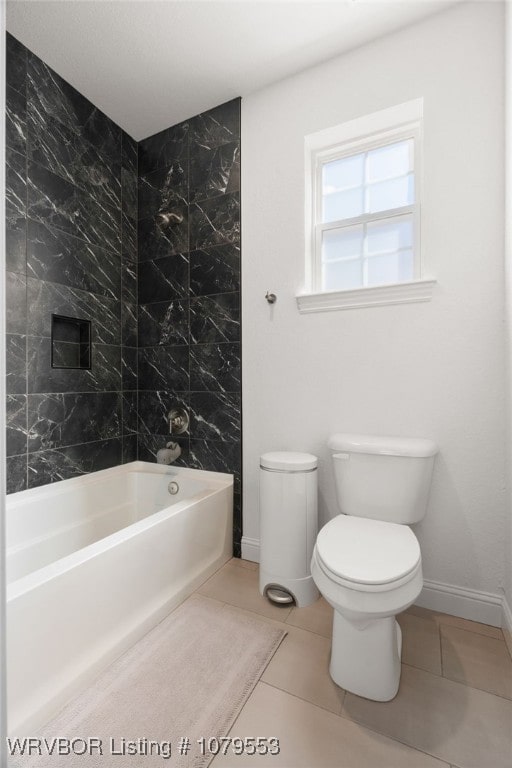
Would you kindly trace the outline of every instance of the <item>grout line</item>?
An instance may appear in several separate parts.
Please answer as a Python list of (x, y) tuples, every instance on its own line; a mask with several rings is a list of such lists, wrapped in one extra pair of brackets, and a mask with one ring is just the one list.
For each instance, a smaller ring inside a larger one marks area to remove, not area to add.
[(330, 635), (326, 635), (311, 629), (303, 627), (299, 625), (294, 624), (289, 621), (289, 619), (293, 613), (294, 608), (292, 608), (285, 622), (289, 627), (311, 633), (312, 634), (318, 637), (321, 637), (327, 640), (332, 641), (332, 631)]
[(287, 632), (286, 633), (288, 636), (289, 634), (286, 629), (287, 626), (285, 621), (281, 620), (278, 618), (274, 618), (247, 608), (233, 605), (229, 603), (226, 604), (231, 607), (244, 613), (245, 614), (249, 614), (260, 619), (266, 623), (270, 622), (273, 624), (280, 625), (280, 628)]
[[(224, 601), (226, 605), (241, 611), (253, 614), (256, 617), (258, 617), (263, 620), (266, 620), (281, 624), (286, 624), (289, 628), (296, 629), (306, 632), (308, 632), (313, 635), (327, 639), (323, 635), (303, 629), (287, 623), (285, 618), (281, 619), (272, 617), (254, 610), (250, 608), (232, 603), (228, 601)], [(205, 582), (197, 589), (199, 590), (215, 576), (222, 569), (232, 562), (230, 561), (237, 558), (232, 558), (228, 561)], [(250, 569), (247, 569), (235, 564), (231, 567), (235, 567), (240, 570), (250, 572), (255, 572)], [(286, 615), (287, 618), (293, 609), (291, 607)], [(206, 597), (210, 597), (210, 595), (202, 595)], [(211, 598), (217, 600), (220, 598)]]
[[(404, 667), (412, 668), (412, 669), (421, 671), (431, 675), (439, 679), (444, 679), (448, 680), (450, 678), (444, 678), (442, 674), (439, 674), (423, 667), (418, 666), (408, 662), (401, 661), (401, 665)], [(454, 682), (456, 681), (451, 681)]]
[(456, 683), (462, 686), (471, 690), (480, 692), (496, 698), (506, 702), (512, 703), (512, 696), (508, 697), (490, 690), (478, 687), (446, 677), (442, 678), (447, 681), (452, 683)]
[[(439, 623), (439, 628), (444, 627), (457, 630), (472, 635), (477, 635), (485, 638), (488, 640), (506, 644), (501, 628), (494, 627), (500, 631), (502, 636), (498, 638), (488, 634), (481, 632), (477, 632), (470, 628), (458, 626), (453, 624), (447, 623), (440, 624)], [(493, 626), (491, 625), (483, 625), (486, 626)]]
[[(228, 560), (222, 564), (204, 581), (200, 584), (192, 594), (196, 593), (201, 594), (200, 589), (206, 584), (223, 569), (231, 562)], [(205, 597), (210, 597), (207, 595), (201, 595)], [(211, 599), (217, 599), (216, 597)], [(221, 602), (226, 602), (224, 601), (218, 601)]]
[[(339, 691), (341, 691), (343, 695), (340, 704), (340, 712), (335, 711), (303, 697), (295, 693), (293, 693), (277, 685), (264, 680), (261, 677), (258, 682), (262, 684), (284, 693), (319, 709), (322, 711), (341, 718), (341, 711), (346, 691), (338, 687)], [(343, 719), (348, 720), (348, 717)]]
[(511, 663), (512, 661), (512, 646), (504, 639), (504, 640), (509, 656)]
[(494, 692), (487, 689), (481, 688), (475, 686), (459, 680), (455, 680), (445, 675), (439, 675), (423, 668), (415, 666), (409, 663), (402, 662), (402, 666), (411, 668), (413, 669), (429, 675), (439, 680), (443, 680), (449, 683), (455, 684), (471, 690), (480, 692), (508, 702), (512, 702), (512, 697), (508, 697)]
[(435, 758), (441, 761), (447, 765), (451, 765), (445, 759), (436, 754), (427, 752), (419, 748), (375, 728), (370, 726), (363, 721), (348, 717), (342, 713), (346, 697), (349, 692), (342, 689), (338, 686), (339, 690), (343, 692), (343, 697), (341, 703), (341, 711), (337, 713), (325, 708), (320, 705), (293, 693), (260, 679), (261, 684), (271, 687), (321, 710), (329, 713), (355, 725), (359, 725), (371, 732), (376, 733), (390, 740), (406, 746), (415, 751)]
[(443, 651), (443, 646), (441, 629), (441, 625), (437, 624), (438, 637), (439, 641), (440, 660), (441, 670), (441, 676), (444, 677), (444, 672)]
[[(369, 731), (385, 737), (390, 740), (403, 745), (417, 752), (434, 758), (440, 761), (448, 767), (450, 764), (448, 760), (432, 752), (428, 752), (418, 747), (412, 745), (411, 743), (386, 733), (373, 726), (368, 725), (363, 721), (350, 718), (343, 714), (343, 708), (340, 717), (343, 719), (354, 724), (360, 725)], [(346, 695), (350, 694), (347, 690)]]
[[(236, 609), (253, 614), (255, 616), (270, 621), (284, 624), (286, 623), (285, 619), (281, 620), (256, 611), (250, 608), (232, 603), (228, 601), (223, 601), (229, 606)], [(209, 578), (213, 578), (218, 572), (216, 572)], [(210, 597), (210, 595), (203, 595), (206, 597)], [(217, 597), (212, 599), (218, 599)], [(201, 587), (198, 588), (201, 589)], [(291, 611), (291, 609), (288, 610)]]
[(227, 603), (208, 596), (202, 594), (196, 590), (188, 596), (183, 603), (195, 597), (218, 604), (217, 607), (219, 610), (223, 610), (225, 607), (229, 607)]
[[(420, 615), (406, 610), (405, 614), (420, 619), (432, 622), (432, 621), (439, 627), (444, 626), (451, 627), (487, 637), (491, 637), (491, 639), (502, 639), (500, 638), (495, 638), (483, 631), (478, 628), (480, 627), (488, 627), (492, 629), (498, 629), (503, 634), (502, 629), (493, 625), (484, 624), (483, 622), (478, 622), (453, 615), (434, 611), (427, 615)], [(459, 624), (444, 620), (443, 619), (444, 616), (464, 622), (468, 622), (473, 626), (460, 626)], [(423, 609), (427, 611), (431, 609)]]

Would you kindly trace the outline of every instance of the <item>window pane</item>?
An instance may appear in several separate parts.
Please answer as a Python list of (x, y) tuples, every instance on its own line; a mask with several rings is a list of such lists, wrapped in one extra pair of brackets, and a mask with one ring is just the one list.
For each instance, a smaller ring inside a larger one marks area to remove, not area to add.
[(363, 189), (360, 187), (355, 189), (335, 193), (324, 196), (323, 201), (323, 222), (326, 223), (334, 221), (347, 219), (363, 214)]
[(414, 279), (413, 260), (413, 254), (412, 249), (395, 253), (369, 257), (366, 262), (367, 285), (377, 285), (409, 281)]
[[(314, 222), (316, 233), (321, 235), (320, 254), (315, 254), (316, 263), (321, 269), (321, 289), (325, 291), (348, 290), (369, 286), (397, 284), (412, 280), (418, 276), (415, 272), (415, 209), (416, 195), (414, 166), (415, 154), (415, 138), (407, 138), (376, 146), (376, 138), (370, 136), (364, 150), (362, 140), (353, 156), (343, 156), (344, 147), (340, 145), (338, 158), (325, 162), (320, 158), (320, 189), (316, 188), (317, 202), (321, 207), (320, 215)], [(411, 213), (405, 213), (403, 209), (408, 207)], [(383, 142), (391, 140), (382, 137)]]
[(391, 178), (408, 174), (413, 168), (413, 140), (406, 140), (400, 142), (377, 148), (368, 152), (367, 170), (367, 182), (380, 181)]
[(323, 264), (322, 277), (322, 290), (326, 291), (345, 290), (362, 287), (361, 261), (359, 260), (349, 260), (334, 262), (328, 262)]
[(394, 252), (406, 248), (412, 248), (413, 229), (412, 216), (403, 216), (367, 224), (365, 250), (366, 254), (371, 255), (381, 254), (387, 252)]
[(363, 184), (364, 165), (364, 154), (360, 154), (329, 162), (324, 164), (322, 171), (322, 194), (327, 195), (337, 191), (360, 186)]
[(341, 230), (332, 230), (323, 232), (322, 243), (322, 261), (325, 262), (336, 260), (351, 258), (359, 258), (362, 252), (363, 236), (363, 226), (357, 226), (355, 227), (348, 227)]
[(411, 205), (414, 201), (414, 178), (412, 174), (408, 176), (390, 180), (370, 185), (366, 189), (366, 211), (370, 213)]

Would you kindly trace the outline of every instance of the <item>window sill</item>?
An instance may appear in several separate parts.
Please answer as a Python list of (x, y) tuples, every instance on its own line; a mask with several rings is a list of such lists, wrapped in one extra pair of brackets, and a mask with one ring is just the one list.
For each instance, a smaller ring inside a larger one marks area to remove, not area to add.
[(300, 314), (358, 308), (431, 301), (434, 286), (437, 280), (425, 279), (403, 283), (340, 291), (304, 294), (295, 296)]

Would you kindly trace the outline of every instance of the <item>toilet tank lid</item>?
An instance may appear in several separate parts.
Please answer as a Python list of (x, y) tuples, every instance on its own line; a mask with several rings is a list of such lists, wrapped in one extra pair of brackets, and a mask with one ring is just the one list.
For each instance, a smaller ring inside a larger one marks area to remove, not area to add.
[(357, 434), (336, 433), (329, 438), (328, 446), (331, 450), (352, 453), (360, 453), (420, 458), (430, 457), (437, 454), (438, 448), (435, 442), (429, 439), (363, 435)]
[(265, 469), (270, 469), (295, 472), (314, 469), (318, 466), (318, 458), (312, 454), (296, 452), (270, 452), (263, 454), (260, 458), (260, 466)]

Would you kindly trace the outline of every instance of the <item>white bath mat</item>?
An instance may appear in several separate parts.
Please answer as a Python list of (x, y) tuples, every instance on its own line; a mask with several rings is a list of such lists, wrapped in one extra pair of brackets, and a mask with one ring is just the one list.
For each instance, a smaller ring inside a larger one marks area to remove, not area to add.
[[(216, 739), (226, 736), (230, 728), (286, 633), (256, 618), (249, 617), (227, 606), (222, 607), (206, 598), (195, 594), (107, 669), (95, 683), (69, 705), (36, 736), (41, 739), (41, 755), (11, 758), (9, 765), (36, 768), (101, 768), (108, 766), (131, 768), (176, 766), (180, 768), (206, 768), (213, 757), (208, 748), (208, 739), (214, 753), (217, 749)], [(237, 736), (274, 736), (274, 734), (237, 734)]]

